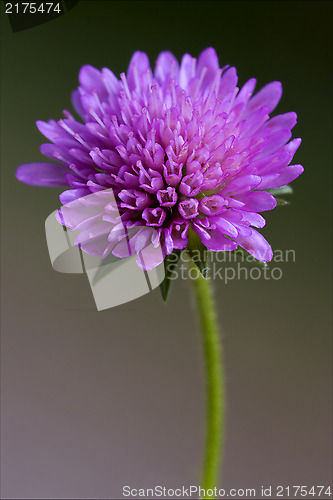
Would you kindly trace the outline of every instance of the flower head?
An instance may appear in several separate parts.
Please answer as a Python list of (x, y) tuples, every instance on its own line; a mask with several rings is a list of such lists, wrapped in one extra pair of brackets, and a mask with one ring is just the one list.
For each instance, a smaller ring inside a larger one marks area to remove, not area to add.
[[(151, 243), (164, 249), (159, 260), (152, 258), (151, 268), (174, 250), (187, 248), (190, 234), (196, 233), (205, 247), (213, 251), (229, 251), (241, 246), (257, 259), (268, 262), (272, 257), (271, 247), (261, 234), (253, 228), (264, 228), (265, 220), (259, 213), (275, 208), (276, 200), (268, 190), (286, 185), (304, 172), (302, 165), (289, 165), (302, 140), (291, 140), (291, 130), (296, 123), (296, 114), (292, 112), (269, 118), (281, 98), (282, 87), (279, 82), (269, 83), (252, 97), (257, 80), (251, 79), (238, 90), (236, 68), (226, 66), (221, 69), (214, 49), (208, 48), (199, 55), (198, 60), (185, 53), (180, 64), (170, 52), (161, 52), (152, 73), (147, 55), (141, 52), (134, 53), (127, 72), (120, 75), (120, 81), (107, 67), (99, 71), (91, 66), (83, 66), (79, 75), (80, 86), (73, 94), (73, 105), (83, 122), (78, 121), (65, 110), (65, 118), (58, 121), (37, 122), (38, 129), (51, 142), (41, 145), (41, 152), (56, 163), (38, 163), (22, 165), (17, 171), (17, 179), (30, 184), (44, 186), (69, 186), (60, 196), (61, 203), (70, 207), (71, 203), (94, 193), (97, 202), (93, 214), (85, 215), (84, 209), (78, 222), (68, 223), (60, 218), (61, 222), (74, 229), (81, 225), (90, 237), (77, 240), (86, 252), (105, 257), (110, 252), (122, 256), (115, 229), (120, 219), (112, 216), (112, 210), (117, 209), (123, 226), (136, 239), (135, 251)], [(116, 204), (115, 208), (105, 194), (112, 191)]]

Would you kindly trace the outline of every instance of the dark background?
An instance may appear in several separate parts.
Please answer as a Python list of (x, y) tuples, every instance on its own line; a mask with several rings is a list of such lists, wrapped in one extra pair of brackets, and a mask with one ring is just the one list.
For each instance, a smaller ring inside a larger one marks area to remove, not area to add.
[(82, 275), (64, 275), (51, 270), (45, 239), (44, 220), (58, 205), (59, 189), (36, 188), (20, 184), (13, 175), (19, 164), (42, 160), (38, 146), (45, 141), (35, 126), (35, 120), (60, 119), (62, 109), (71, 109), (70, 93), (77, 85), (77, 75), (82, 64), (110, 67), (117, 75), (125, 70), (135, 49), (147, 52), (153, 65), (159, 51), (169, 49), (179, 58), (187, 51), (196, 57), (206, 46), (214, 46), (222, 63), (237, 66), (240, 86), (254, 75), (258, 80), (258, 88), (275, 79), (283, 82), (284, 94), (277, 112), (297, 111), (298, 122), (293, 135), (304, 139), (294, 161), (305, 166), (305, 172), (293, 185), (292, 205), (267, 213), (267, 227), (262, 231), (275, 249), (295, 249), (297, 262), (282, 264), (283, 278), (278, 281), (235, 280), (226, 285), (221, 281), (214, 282), (224, 347), (227, 395), (227, 428), (222, 484), (225, 488), (259, 488), (263, 485), (328, 485), (331, 480), (331, 247), (330, 242), (332, 102), (331, 41), (331, 2), (182, 1), (154, 2), (81, 1), (69, 13), (40, 26), (14, 33), (1, 6), (2, 240), (2, 396), (1, 407), (2, 499), (121, 498), (122, 486), (143, 487), (199, 484), (204, 428), (204, 387), (201, 346), (189, 281), (177, 281), (167, 305), (163, 304), (158, 290), (135, 301), (97, 313), (87, 279)]

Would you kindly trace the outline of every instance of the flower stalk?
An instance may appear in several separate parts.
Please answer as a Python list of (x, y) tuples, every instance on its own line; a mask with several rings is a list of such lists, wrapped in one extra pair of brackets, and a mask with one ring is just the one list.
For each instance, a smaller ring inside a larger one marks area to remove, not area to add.
[[(216, 497), (207, 495), (207, 491), (218, 487), (219, 473), (222, 459), (224, 416), (224, 385), (222, 363), (222, 352), (218, 329), (217, 318), (214, 302), (213, 293), (210, 280), (205, 279), (199, 272), (196, 272), (197, 278), (192, 280), (194, 289), (202, 336), (204, 358), (205, 362), (206, 392), (206, 427), (205, 446), (201, 486), (205, 491), (204, 499), (211, 499)], [(194, 268), (198, 271), (196, 264), (191, 260), (189, 260), (189, 268)]]

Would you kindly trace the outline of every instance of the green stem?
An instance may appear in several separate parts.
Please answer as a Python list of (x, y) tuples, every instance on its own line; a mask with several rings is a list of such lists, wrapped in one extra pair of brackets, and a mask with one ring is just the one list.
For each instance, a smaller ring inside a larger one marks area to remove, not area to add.
[[(206, 430), (205, 453), (201, 486), (206, 492), (210, 489), (218, 488), (218, 481), (221, 462), (221, 452), (223, 444), (224, 389), (222, 363), (222, 355), (216, 313), (214, 305), (213, 293), (210, 280), (204, 279), (194, 263), (190, 258), (189, 263), (189, 269), (196, 269), (195, 277), (192, 281), (194, 286), (197, 307), (199, 315), (203, 344), (203, 348), (205, 361), (206, 381)], [(206, 495), (202, 498), (207, 499), (216, 498), (216, 495), (210, 496)]]

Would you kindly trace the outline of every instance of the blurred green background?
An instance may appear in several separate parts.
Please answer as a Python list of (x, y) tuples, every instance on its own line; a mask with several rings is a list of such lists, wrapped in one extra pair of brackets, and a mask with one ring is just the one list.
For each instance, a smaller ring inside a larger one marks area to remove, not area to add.
[(213, 45), (222, 63), (237, 66), (240, 86), (253, 76), (258, 80), (257, 89), (272, 80), (281, 80), (285, 91), (276, 112), (296, 111), (299, 119), (293, 135), (304, 139), (294, 161), (305, 166), (305, 173), (295, 182), (291, 205), (266, 214), (267, 227), (262, 231), (275, 249), (295, 249), (297, 262), (282, 264), (283, 278), (278, 281), (234, 280), (226, 285), (221, 281), (214, 282), (224, 347), (227, 396), (227, 429), (222, 484), (225, 488), (258, 488), (262, 485), (328, 485), (332, 479), (331, 430), (331, 249), (332, 87), (332, 2), (175, 1), (82, 1), (62, 18), (13, 34), (1, 3), (1, 70), (2, 282), (2, 304), (1, 499), (121, 498), (123, 485), (145, 487), (199, 484), (204, 428), (204, 387), (201, 346), (189, 281), (176, 281), (168, 305), (163, 304), (158, 290), (135, 301), (100, 313), (96, 311), (87, 279), (82, 275), (63, 275), (52, 270), (45, 241), (44, 220), (58, 207), (60, 190), (36, 188), (20, 184), (13, 175), (19, 164), (43, 160), (38, 147), (44, 141), (34, 124), (36, 120), (60, 119), (62, 109), (71, 109), (70, 93), (77, 85), (77, 75), (82, 64), (110, 67), (116, 75), (125, 70), (135, 49), (147, 52), (152, 64), (161, 50), (171, 50), (179, 59), (186, 51), (197, 57), (202, 49)]

